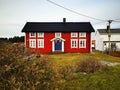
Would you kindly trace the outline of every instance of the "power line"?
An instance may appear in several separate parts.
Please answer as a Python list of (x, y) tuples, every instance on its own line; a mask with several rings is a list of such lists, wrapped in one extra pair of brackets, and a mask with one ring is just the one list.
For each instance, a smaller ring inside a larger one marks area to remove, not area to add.
[(80, 13), (70, 9), (56, 3), (50, 0), (46, 0), (49, 2), (53, 4), (66, 10), (76, 14), (82, 16), (92, 19), (102, 21), (106, 21), (108, 20), (104, 20), (96, 18), (83, 14)]
[(93, 23), (93, 25), (102, 24), (100, 23), (105, 23), (107, 21), (100, 21), (102, 22)]
[(120, 19), (120, 18), (116, 18), (116, 19), (113, 20), (115, 21), (119, 21)]
[(113, 20), (113, 22), (120, 23), (120, 21)]

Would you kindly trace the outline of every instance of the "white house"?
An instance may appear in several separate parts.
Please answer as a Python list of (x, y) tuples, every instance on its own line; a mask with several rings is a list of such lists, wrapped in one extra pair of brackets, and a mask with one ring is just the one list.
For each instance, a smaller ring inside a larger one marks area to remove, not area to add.
[[(96, 42), (96, 50), (104, 51), (104, 50), (108, 49), (108, 34), (106, 29), (98, 29), (96, 32), (95, 36)], [(120, 29), (111, 29), (110, 32), (111, 32), (110, 43), (110, 44), (112, 48), (118, 50), (116, 51), (120, 51)]]

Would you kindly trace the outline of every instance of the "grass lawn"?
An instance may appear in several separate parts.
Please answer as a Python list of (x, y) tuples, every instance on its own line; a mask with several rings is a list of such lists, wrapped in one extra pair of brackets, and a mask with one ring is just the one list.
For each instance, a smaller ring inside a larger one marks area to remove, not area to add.
[[(65, 84), (65, 90), (120, 90), (120, 86), (119, 88), (120, 82), (120, 65), (112, 67), (108, 67), (106, 70), (100, 71), (96, 71), (98, 72), (88, 74), (78, 73), (72, 73), (70, 74), (68, 73), (66, 81), (64, 84)], [(56, 54), (52, 54), (47, 56), (50, 57), (52, 59), (53, 63), (59, 66), (64, 66), (71, 65), (75, 66), (77, 62), (78, 62), (83, 59), (88, 58), (94, 58), (98, 60), (102, 60), (110, 62), (120, 62), (120, 58), (118, 57), (114, 57), (97, 51), (93, 53), (72, 53)]]
[(99, 71), (95, 73), (87, 74), (81, 74), (77, 73), (76, 75), (73, 75), (71, 79), (66, 82), (66, 89), (69, 90), (120, 90), (120, 86), (119, 88), (120, 82), (120, 71), (119, 73), (120, 69), (120, 66), (115, 66), (113, 67), (109, 67), (108, 70), (104, 71)]
[(83, 59), (90, 58), (94, 58), (98, 60), (102, 60), (112, 62), (120, 62), (120, 58), (118, 57), (114, 57), (100, 52), (96, 51), (97, 52), (89, 53), (70, 53), (56, 54), (51, 54), (47, 56), (50, 57), (53, 61), (55, 63), (58, 65), (64, 65), (69, 64), (73, 64), (73, 65), (79, 61)]

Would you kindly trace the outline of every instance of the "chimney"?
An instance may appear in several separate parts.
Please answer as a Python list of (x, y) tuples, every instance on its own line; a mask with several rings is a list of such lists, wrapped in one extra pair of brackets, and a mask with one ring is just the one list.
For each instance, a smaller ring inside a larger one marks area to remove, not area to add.
[(66, 23), (66, 18), (63, 18), (63, 23)]

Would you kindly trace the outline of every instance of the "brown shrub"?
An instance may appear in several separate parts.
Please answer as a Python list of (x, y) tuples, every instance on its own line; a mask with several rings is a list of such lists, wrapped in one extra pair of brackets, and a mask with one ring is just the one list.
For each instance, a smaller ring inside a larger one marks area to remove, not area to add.
[(115, 51), (111, 53), (111, 55), (116, 57), (120, 57), (120, 51)]
[(77, 63), (77, 70), (76, 68), (77, 72), (93, 73), (97, 71), (102, 70), (106, 67), (103, 65), (97, 60), (93, 58), (88, 58), (86, 59), (85, 59)]
[[(63, 75), (63, 78), (68, 79), (70, 75), (71, 76), (71, 74), (73, 74), (75, 72), (75, 69), (73, 65), (67, 65), (65, 66), (60, 69), (60, 72)], [(70, 78), (71, 78), (71, 77)]]

